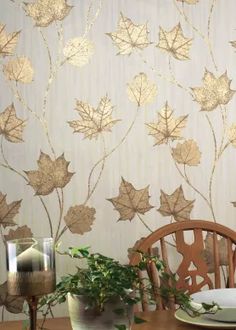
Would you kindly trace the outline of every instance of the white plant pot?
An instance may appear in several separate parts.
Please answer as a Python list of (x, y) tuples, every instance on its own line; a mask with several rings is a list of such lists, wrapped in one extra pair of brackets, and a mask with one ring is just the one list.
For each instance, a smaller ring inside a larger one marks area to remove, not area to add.
[(95, 310), (89, 309), (85, 309), (86, 305), (86, 302), (83, 296), (69, 294), (68, 295), (68, 300), (69, 314), (71, 322), (72, 328), (74, 330), (88, 330), (92, 329), (101, 330), (114, 330), (114, 325), (126, 324), (128, 330), (130, 328), (130, 324), (133, 317), (133, 309), (130, 305), (128, 308), (127, 315), (129, 316), (118, 315), (114, 313), (114, 309), (121, 308), (122, 306), (120, 301), (106, 303), (104, 311), (99, 315)]

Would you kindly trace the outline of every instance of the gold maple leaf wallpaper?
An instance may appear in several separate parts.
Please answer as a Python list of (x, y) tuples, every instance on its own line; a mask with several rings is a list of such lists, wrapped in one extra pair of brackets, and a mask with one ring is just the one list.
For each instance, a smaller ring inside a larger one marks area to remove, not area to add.
[[(1, 320), (22, 318), (23, 299), (8, 296), (6, 288), (5, 247), (6, 240), (30, 236), (51, 236), (64, 247), (73, 246), (91, 246), (92, 251), (103, 253), (127, 262), (128, 251), (144, 237), (163, 225), (177, 221), (200, 219), (221, 223), (236, 230), (236, 170), (236, 51), (235, 0), (142, 0), (0, 0), (0, 6), (0, 249), (1, 253), (0, 274), (0, 304)], [(58, 277), (74, 267), (66, 257), (56, 256)], [(212, 271), (212, 236), (206, 236), (204, 256), (210, 272)], [(224, 265), (225, 241), (218, 241), (222, 253), (220, 263)], [(66, 312), (66, 307), (61, 306), (60, 316)]]

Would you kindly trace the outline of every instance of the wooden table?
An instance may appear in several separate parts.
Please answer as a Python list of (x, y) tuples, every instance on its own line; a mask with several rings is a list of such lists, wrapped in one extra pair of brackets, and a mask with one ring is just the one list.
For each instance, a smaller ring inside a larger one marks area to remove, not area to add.
[[(195, 330), (204, 329), (201, 327), (183, 323), (175, 319), (173, 311), (157, 311), (155, 312), (151, 312), (137, 313), (137, 316), (141, 317), (147, 320), (148, 322), (142, 324), (134, 325), (132, 326), (132, 330)], [(45, 322), (44, 329), (51, 330), (72, 330), (70, 323), (69, 318), (57, 318), (53, 319), (49, 319)], [(10, 322), (6, 322), (0, 323), (0, 330), (22, 330), (22, 321), (12, 321)]]

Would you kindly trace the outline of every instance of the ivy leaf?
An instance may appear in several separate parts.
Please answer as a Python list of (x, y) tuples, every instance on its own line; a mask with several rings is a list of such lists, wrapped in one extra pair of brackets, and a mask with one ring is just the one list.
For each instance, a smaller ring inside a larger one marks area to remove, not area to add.
[(7, 235), (4, 235), (4, 237), (6, 241), (11, 240), (22, 238), (34, 237), (33, 236), (33, 234), (31, 230), (28, 226), (24, 225), (24, 226), (19, 227), (15, 230), (10, 229)]
[(131, 220), (135, 217), (136, 213), (144, 214), (152, 208), (154, 207), (149, 204), (149, 198), (150, 198), (148, 190), (149, 186), (143, 189), (136, 190), (132, 184), (126, 181), (122, 178), (121, 184), (119, 190), (119, 196), (109, 199), (108, 199), (114, 206), (116, 210), (120, 213), (120, 217), (117, 221), (124, 220)]
[(70, 207), (67, 213), (64, 218), (66, 224), (69, 229), (72, 233), (74, 233), (82, 235), (86, 232), (92, 231), (91, 230), (91, 226), (95, 220), (95, 216), (96, 210), (87, 206), (81, 205), (75, 205), (77, 206)]
[(118, 54), (123, 55), (129, 55), (135, 50), (141, 50), (147, 47), (151, 43), (148, 39), (148, 33), (147, 24), (139, 25), (135, 25), (130, 19), (126, 17), (120, 12), (120, 17), (117, 29), (117, 31), (113, 32), (107, 34), (112, 40), (119, 50)]
[(140, 324), (148, 322), (144, 319), (138, 317), (134, 315), (134, 324)]
[(77, 37), (79, 38), (74, 38), (69, 40), (63, 50), (64, 55), (69, 63), (75, 66), (80, 67), (81, 67), (87, 64), (92, 55), (94, 51), (94, 47), (92, 43), (92, 42), (87, 39), (82, 37)]
[(14, 143), (18, 143), (23, 141), (22, 135), (23, 133), (23, 128), (25, 125), (25, 121), (20, 119), (16, 116), (16, 112), (13, 104), (9, 106), (1, 113), (0, 114), (0, 135), (2, 134), (7, 140)]
[[(214, 257), (213, 250), (214, 252), (213, 245), (213, 234), (208, 232), (204, 241), (205, 245), (205, 248), (203, 252), (203, 257), (205, 261), (207, 264), (209, 273), (213, 273), (215, 272), (214, 265)], [(227, 240), (223, 237), (219, 240), (218, 238), (217, 241), (219, 252), (219, 264), (227, 266), (228, 264), (228, 257)]]
[(76, 108), (81, 118), (81, 120), (68, 121), (69, 125), (73, 128), (75, 133), (83, 133), (85, 137), (90, 139), (98, 137), (103, 131), (110, 132), (113, 125), (119, 121), (112, 119), (113, 105), (112, 107), (111, 101), (107, 95), (101, 99), (96, 110), (89, 104), (79, 100), (77, 100), (76, 104)]
[(175, 26), (172, 30), (168, 31), (166, 31), (161, 27), (160, 26), (159, 37), (159, 42), (157, 46), (157, 47), (166, 51), (172, 55), (175, 59), (182, 60), (188, 60), (189, 58), (189, 51), (192, 44), (192, 39), (191, 39), (184, 37), (181, 25), (179, 24)]
[(72, 7), (67, 4), (67, 0), (37, 0), (33, 3), (24, 3), (25, 6), (24, 9), (27, 15), (29, 15), (35, 22), (37, 27), (38, 26), (42, 27), (46, 27), (49, 25), (53, 22), (58, 20), (61, 21), (68, 15)]
[(17, 82), (27, 83), (31, 83), (33, 79), (34, 71), (32, 67), (31, 63), (29, 59), (25, 57), (18, 57), (18, 58), (8, 61), (5, 66), (4, 64), (3, 71), (5, 75), (8, 80), (13, 80)]
[(22, 297), (12, 296), (8, 294), (7, 289), (7, 282), (4, 282), (4, 283), (0, 285), (0, 306), (4, 306), (8, 312), (9, 311), (11, 313), (17, 314), (22, 312), (23, 310), (24, 298)]
[(135, 76), (133, 80), (128, 84), (127, 91), (129, 98), (132, 102), (135, 102), (138, 106), (142, 106), (148, 104), (148, 103), (152, 103), (157, 94), (157, 89), (156, 84), (151, 82), (147, 77), (148, 76), (144, 73), (139, 73), (139, 74)]
[(185, 199), (183, 191), (182, 186), (178, 187), (173, 193), (169, 195), (164, 192), (161, 189), (161, 194), (160, 201), (161, 205), (159, 209), (157, 210), (164, 216), (173, 216), (176, 221), (181, 221), (190, 220), (190, 214), (194, 205), (195, 200), (187, 200)]
[(1, 24), (0, 25), (0, 56), (4, 57), (7, 56), (13, 55), (17, 42), (19, 37), (20, 31), (15, 32), (7, 34), (5, 31), (5, 25)]
[(182, 129), (185, 127), (188, 115), (177, 117), (179, 118), (174, 118), (173, 113), (173, 112), (166, 101), (165, 107), (160, 110), (158, 114), (158, 120), (159, 121), (146, 124), (150, 133), (148, 134), (153, 136), (155, 140), (155, 145), (159, 145), (165, 143), (167, 144), (170, 141), (182, 139), (181, 134)]
[(127, 330), (127, 329), (126, 325), (114, 325), (114, 328), (120, 330)]
[(206, 70), (202, 79), (203, 83), (203, 87), (198, 87), (192, 88), (194, 95), (195, 99), (201, 106), (201, 111), (211, 111), (215, 109), (220, 105), (224, 105), (228, 103), (234, 95), (235, 91), (230, 89), (231, 80), (227, 77), (227, 71), (218, 78), (214, 76), (214, 74)]
[(21, 204), (21, 200), (13, 202), (9, 204), (6, 203), (6, 195), (3, 195), (0, 191), (0, 226), (1, 224), (4, 228), (8, 226), (14, 226), (16, 225), (14, 221), (13, 220), (16, 215), (19, 211), (20, 206)]
[(172, 155), (174, 159), (177, 163), (186, 165), (191, 166), (196, 166), (200, 163), (201, 153), (199, 150), (197, 143), (193, 140), (186, 140), (183, 144), (178, 143), (176, 147), (177, 148), (172, 148)]
[(68, 172), (69, 162), (66, 161), (63, 154), (55, 160), (52, 160), (49, 155), (42, 152), (40, 154), (39, 160), (37, 161), (39, 169), (31, 171), (25, 171), (29, 179), (29, 183), (35, 191), (35, 195), (47, 195), (51, 193), (55, 188), (64, 188), (69, 182), (71, 178), (74, 173)]

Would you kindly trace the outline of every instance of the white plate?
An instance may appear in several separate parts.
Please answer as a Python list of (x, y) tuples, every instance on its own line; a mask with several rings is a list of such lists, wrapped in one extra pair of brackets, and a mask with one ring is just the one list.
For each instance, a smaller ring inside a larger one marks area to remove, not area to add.
[(233, 323), (221, 322), (207, 318), (204, 316), (195, 317), (191, 317), (184, 311), (180, 309), (178, 309), (175, 313), (175, 318), (180, 321), (186, 323), (190, 324), (195, 325), (201, 326), (205, 328), (210, 328), (229, 329), (236, 328), (236, 323)]
[(214, 314), (207, 314), (206, 316), (210, 318), (218, 321), (229, 322), (236, 322), (236, 289), (234, 288), (226, 288), (224, 289), (218, 289), (206, 290), (192, 294), (191, 297), (192, 298), (194, 302), (199, 303), (203, 303), (202, 302), (210, 304), (213, 302), (217, 303), (221, 308), (222, 309), (218, 311)]

